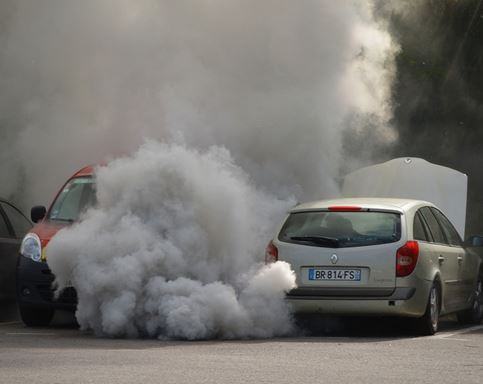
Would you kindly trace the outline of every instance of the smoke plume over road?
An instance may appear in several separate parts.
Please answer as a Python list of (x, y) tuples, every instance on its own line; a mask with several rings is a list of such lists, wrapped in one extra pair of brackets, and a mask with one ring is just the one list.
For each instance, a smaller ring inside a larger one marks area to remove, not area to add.
[(336, 178), (341, 164), (341, 132), (347, 119), (370, 119), (372, 128), (388, 139), (394, 136), (386, 124), (390, 116), (390, 89), (394, 66), (393, 57), (396, 49), (384, 27), (373, 20), (371, 2), (302, 1), (295, 4), (291, 1), (162, 1), (158, 0), (128, 1), (56, 1), (38, 2), (5, 0), (0, 6), (0, 79), (1, 175), (8, 175), (8, 182), (1, 182), (0, 193), (26, 206), (49, 201), (58, 187), (75, 169), (134, 151), (147, 138), (184, 141), (189, 145), (205, 149), (214, 144), (225, 146), (258, 184), (284, 196), (295, 194), (302, 200), (337, 194)]
[(333, 196), (338, 193), (337, 180), (342, 166), (342, 132), (349, 124), (352, 130), (370, 129), (382, 143), (396, 139), (388, 124), (392, 113), (390, 94), (397, 49), (383, 23), (374, 20), (372, 2), (293, 1), (154, 1), (51, 1), (44, 2), (4, 1), (0, 7), (0, 173), (9, 181), (0, 185), (0, 193), (26, 206), (35, 202), (47, 203), (67, 176), (85, 164), (118, 158), (98, 171), (98, 207), (88, 212), (83, 221), (59, 233), (48, 247), (49, 262), (61, 285), (71, 280), (80, 294), (77, 316), (82, 327), (112, 336), (171, 336), (191, 339), (213, 337), (266, 337), (289, 333), (292, 325), (282, 295), (295, 284), (289, 267), (282, 263), (260, 268), (264, 248), (286, 209), (296, 201)]
[(245, 173), (235, 165), (226, 150), (215, 147), (203, 153), (175, 145), (163, 145), (151, 142), (146, 144), (132, 157), (118, 159), (97, 171), (98, 206), (88, 213), (82, 222), (61, 232), (53, 238), (48, 248), (49, 265), (57, 276), (61, 288), (69, 280), (79, 291), (78, 320), (83, 327), (94, 329), (97, 333), (118, 336), (134, 336), (141, 335), (179, 337), (191, 339), (214, 337), (264, 337), (287, 334), (291, 329), (289, 312), (283, 300), (284, 292), (295, 286), (295, 278), (288, 264), (280, 262), (268, 267), (260, 267), (260, 254), (272, 229), (269, 224), (287, 208), (287, 202), (256, 190)]

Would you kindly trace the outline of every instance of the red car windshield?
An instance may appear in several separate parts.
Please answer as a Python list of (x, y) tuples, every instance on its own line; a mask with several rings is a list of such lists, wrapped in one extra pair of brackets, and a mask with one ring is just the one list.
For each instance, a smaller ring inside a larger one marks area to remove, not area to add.
[(77, 221), (82, 213), (95, 204), (96, 200), (95, 183), (92, 177), (78, 177), (70, 180), (65, 186), (56, 199), (50, 211), (49, 216), (49, 220), (72, 222)]

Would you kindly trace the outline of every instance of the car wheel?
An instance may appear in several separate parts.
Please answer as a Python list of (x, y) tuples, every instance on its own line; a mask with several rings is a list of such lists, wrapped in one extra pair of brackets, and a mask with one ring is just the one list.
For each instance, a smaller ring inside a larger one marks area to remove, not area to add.
[(439, 324), (440, 304), (440, 292), (438, 284), (434, 282), (430, 290), (430, 291), (426, 308), (424, 315), (416, 320), (416, 330), (418, 334), (423, 335), (433, 335), (437, 332)]
[(21, 318), (24, 324), (31, 327), (44, 326), (49, 325), (52, 319), (54, 314), (54, 310), (50, 309), (43, 309), (29, 308), (20, 306), (19, 309)]
[(478, 324), (482, 322), (483, 316), (483, 273), (478, 278), (476, 288), (474, 293), (473, 306), (468, 310), (462, 311), (457, 314), (458, 321), (462, 324)]

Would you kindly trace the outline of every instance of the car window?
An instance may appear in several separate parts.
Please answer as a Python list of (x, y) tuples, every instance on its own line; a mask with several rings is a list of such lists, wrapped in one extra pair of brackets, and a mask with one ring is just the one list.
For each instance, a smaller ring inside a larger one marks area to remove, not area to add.
[(19, 211), (14, 207), (7, 203), (2, 203), (2, 207), (4, 211), (8, 218), (17, 238), (21, 238), (31, 229), (32, 225), (28, 219)]
[(90, 177), (79, 177), (69, 181), (59, 195), (53, 205), (49, 215), (49, 220), (72, 222), (78, 220), (80, 215), (96, 202), (95, 187), (93, 179)]
[(11, 236), (11, 235), (6, 223), (2, 212), (0, 210), (0, 238), (10, 238)]
[(417, 211), (414, 217), (413, 230), (413, 238), (416, 240), (425, 241), (429, 242), (432, 240), (429, 236), (425, 227), (425, 223), (424, 223), (420, 213), (421, 212)]
[(354, 247), (390, 243), (398, 241), (401, 236), (401, 223), (400, 214), (387, 212), (336, 212), (317, 211), (313, 212), (298, 212), (290, 214), (279, 235), (279, 240), (287, 242), (325, 247)]
[(430, 211), (429, 207), (424, 207), (420, 209), (420, 212), (428, 226), (432, 236), (434, 240), (434, 242), (442, 244), (449, 244), (445, 237), (442, 231), (441, 227), (435, 217)]
[(448, 240), (449, 244), (459, 246), (463, 243), (458, 233), (454, 227), (444, 214), (435, 208), (431, 208), (431, 211), (435, 216), (440, 224), (445, 235)]

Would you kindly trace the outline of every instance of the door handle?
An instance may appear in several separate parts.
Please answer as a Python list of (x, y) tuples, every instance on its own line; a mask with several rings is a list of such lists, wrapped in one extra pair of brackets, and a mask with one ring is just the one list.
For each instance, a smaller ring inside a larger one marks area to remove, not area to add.
[(457, 257), (458, 263), (462, 263), (463, 259), (463, 257), (461, 256), (459, 256)]
[(439, 263), (443, 263), (445, 261), (445, 257), (444, 257), (440, 255), (438, 258), (438, 261)]

